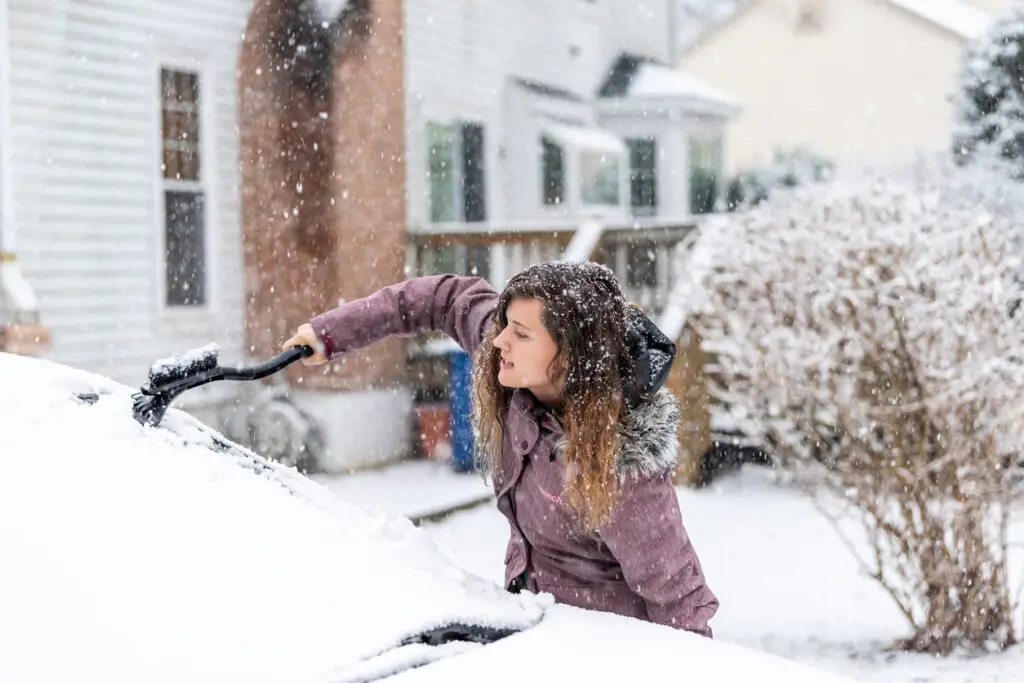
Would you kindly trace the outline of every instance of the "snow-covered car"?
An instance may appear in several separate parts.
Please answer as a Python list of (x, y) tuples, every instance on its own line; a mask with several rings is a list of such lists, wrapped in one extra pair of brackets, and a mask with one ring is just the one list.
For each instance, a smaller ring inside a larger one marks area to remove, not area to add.
[(390, 679), (397, 681), (648, 680), (838, 683), (847, 679), (779, 658), (638, 620), (557, 605), (547, 595), (514, 594), (454, 566), (437, 550), (425, 532), (402, 518), (376, 516), (347, 502), (302, 475), (236, 445), (180, 411), (170, 410), (160, 427), (142, 426), (132, 418), (132, 389), (98, 376), (44, 361), (0, 355), (0, 681), (206, 682), (257, 681), (328, 683)]

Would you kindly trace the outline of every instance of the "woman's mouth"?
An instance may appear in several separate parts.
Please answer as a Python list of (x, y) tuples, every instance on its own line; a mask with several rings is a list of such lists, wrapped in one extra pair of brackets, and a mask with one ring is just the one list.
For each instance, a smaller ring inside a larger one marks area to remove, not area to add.
[(514, 364), (502, 358), (500, 361), (500, 369), (504, 370), (512, 368)]

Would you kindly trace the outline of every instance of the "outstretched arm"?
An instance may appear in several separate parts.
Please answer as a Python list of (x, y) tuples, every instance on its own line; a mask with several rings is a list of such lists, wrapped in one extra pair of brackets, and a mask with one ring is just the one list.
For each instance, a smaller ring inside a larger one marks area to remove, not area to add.
[[(312, 362), (334, 359), (347, 352), (363, 348), (391, 336), (407, 336), (426, 331), (444, 332), (471, 355), (479, 345), (493, 317), (498, 295), (482, 278), (446, 274), (415, 278), (385, 287), (366, 297), (351, 301), (313, 318), (310, 322), (320, 353)], [(303, 328), (287, 343), (285, 347), (314, 340), (304, 339)]]

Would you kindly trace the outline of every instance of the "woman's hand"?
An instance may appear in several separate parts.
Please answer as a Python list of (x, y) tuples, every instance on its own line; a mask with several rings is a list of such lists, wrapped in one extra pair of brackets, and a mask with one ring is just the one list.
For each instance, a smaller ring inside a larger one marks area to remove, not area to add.
[(324, 353), (324, 346), (317, 336), (311, 324), (306, 323), (298, 327), (294, 335), (282, 345), (282, 351), (296, 346), (307, 345), (314, 349), (314, 354), (308, 357), (302, 358), (301, 361), (305, 366), (314, 366), (326, 363), (327, 359)]

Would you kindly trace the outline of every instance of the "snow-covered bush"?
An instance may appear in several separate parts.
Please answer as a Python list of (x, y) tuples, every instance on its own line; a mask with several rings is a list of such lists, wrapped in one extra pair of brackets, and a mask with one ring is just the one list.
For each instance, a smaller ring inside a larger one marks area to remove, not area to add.
[(830, 180), (834, 173), (834, 164), (824, 157), (804, 149), (799, 148), (790, 150), (776, 150), (772, 164), (740, 171), (730, 182), (727, 191), (726, 203), (729, 211), (742, 210), (758, 204), (768, 198), (773, 192), (787, 188), (792, 188), (811, 183)]
[(747, 212), (724, 215), (706, 223), (681, 269), (690, 273), (691, 322), (715, 360), (709, 371), (713, 392), (730, 407), (748, 434), (771, 445), (777, 462), (815, 494), (826, 509), (835, 504), (862, 524), (873, 544), (873, 557), (859, 559), (894, 599), (913, 628), (905, 647), (933, 652), (1004, 647), (1016, 641), (1012, 592), (1006, 574), (1007, 525), (1024, 437), (1024, 315), (1012, 314), (1021, 293), (1017, 278), (1021, 264), (1014, 238), (1020, 216), (1006, 215), (1001, 206), (988, 207), (977, 198), (1021, 193), (1024, 187), (997, 173), (959, 168), (948, 162), (907, 172), (804, 187), (775, 196)]
[(954, 130), (953, 151), (958, 161), (965, 162), (981, 157), (996, 157), (1010, 162), (1012, 175), (1019, 179), (1024, 178), (1024, 2), (1014, 0), (985, 33), (968, 45), (964, 51), (958, 85), (954, 100)]

